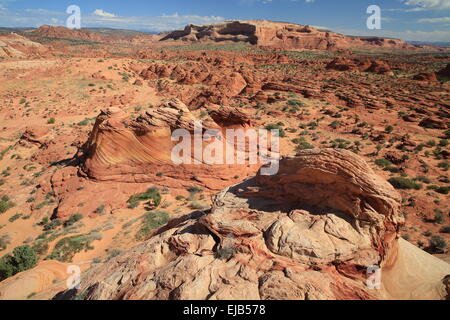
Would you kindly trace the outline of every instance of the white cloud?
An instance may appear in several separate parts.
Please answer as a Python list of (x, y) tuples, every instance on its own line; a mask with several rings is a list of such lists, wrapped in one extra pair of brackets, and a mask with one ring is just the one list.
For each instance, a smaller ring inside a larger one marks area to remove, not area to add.
[(333, 31), (348, 35), (361, 36), (374, 36), (400, 39), (406, 41), (412, 41), (435, 42), (449, 42), (450, 36), (450, 30), (447, 29), (443, 30), (436, 29), (431, 31), (411, 30), (400, 31), (384, 30), (375, 30), (371, 31), (367, 30), (345, 29), (334, 29)]
[(442, 17), (438, 18), (424, 18), (418, 19), (418, 22), (423, 23), (446, 23), (450, 22), (450, 17)]
[(112, 13), (107, 12), (101, 9), (97, 9), (92, 13), (95, 15), (102, 17), (110, 18), (117, 17), (117, 15)]
[(441, 10), (450, 9), (450, 0), (403, 0), (406, 6), (412, 6), (416, 7), (408, 10), (406, 11), (418, 11), (437, 10)]

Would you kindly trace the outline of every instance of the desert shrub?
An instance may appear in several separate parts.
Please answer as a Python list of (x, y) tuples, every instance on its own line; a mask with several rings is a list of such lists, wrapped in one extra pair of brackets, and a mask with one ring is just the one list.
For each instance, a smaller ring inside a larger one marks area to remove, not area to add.
[(419, 176), (414, 179), (415, 180), (426, 184), (430, 184), (432, 182), (431, 179), (428, 178), (424, 176)]
[(158, 189), (156, 188), (151, 188), (146, 191), (146, 192), (134, 195), (128, 199), (127, 203), (129, 204), (129, 208), (131, 206), (137, 207), (142, 201), (148, 201), (151, 206), (156, 208), (160, 206), (161, 202), (161, 196)]
[(11, 217), (10, 217), (8, 221), (12, 223), (13, 222), (17, 220), (23, 216), (23, 214), (18, 213), (14, 215)]
[(450, 144), (449, 143), (447, 139), (442, 139), (444, 140), (440, 140), (439, 146), (442, 147), (446, 147)]
[(429, 245), (429, 249), (434, 253), (444, 253), (446, 248), (447, 248), (447, 245), (446, 240), (439, 236), (433, 236), (430, 240)]
[(434, 214), (436, 215), (435, 216), (433, 221), (436, 223), (441, 224), (444, 222), (444, 216), (442, 212), (438, 212)]
[(57, 219), (56, 219), (54, 220), (53, 220), (44, 225), (44, 231), (50, 231), (56, 229), (63, 224), (61, 220)]
[(390, 125), (388, 126), (386, 126), (385, 131), (387, 133), (392, 133), (394, 131), (394, 127)]
[(165, 211), (152, 211), (154, 212), (149, 212), (144, 215), (142, 219), (141, 229), (136, 233), (136, 239), (141, 241), (146, 240), (150, 237), (153, 231), (162, 226), (166, 225), (169, 221), (169, 214)]
[(307, 140), (303, 137), (301, 137), (292, 140), (293, 143), (297, 144), (296, 151), (297, 152), (304, 150), (313, 149), (314, 147), (313, 145), (306, 141)]
[(449, 129), (445, 131), (444, 134), (446, 139), (450, 139), (450, 129)]
[(215, 253), (215, 255), (216, 259), (227, 260), (231, 259), (234, 255), (236, 252), (237, 251), (233, 248), (231, 247), (228, 247), (224, 248), (219, 248)]
[(438, 167), (444, 170), (444, 171), (448, 171), (450, 169), (450, 165), (449, 162), (445, 161), (441, 162), (438, 165)]
[(391, 185), (395, 187), (393, 188), (407, 190), (411, 189), (420, 190), (422, 187), (422, 185), (417, 183), (410, 179), (403, 177), (395, 177), (388, 180)]
[(189, 201), (193, 201), (196, 195), (204, 191), (203, 190), (203, 189), (199, 187), (195, 186), (191, 186), (193, 187), (189, 187), (187, 190), (189, 193), (190, 194), (188, 199)]
[(99, 234), (94, 232), (86, 235), (80, 235), (69, 237), (64, 238), (58, 241), (53, 251), (46, 259), (49, 260), (57, 260), (61, 262), (71, 262), (74, 256), (78, 253), (82, 251), (88, 251), (93, 249), (91, 244), (94, 240), (101, 240), (101, 234), (99, 239)]
[(450, 189), (450, 187), (441, 187), (436, 185), (432, 185), (427, 187), (427, 190), (432, 190), (438, 193), (446, 195), (449, 193)]
[(279, 137), (286, 137), (286, 133), (285, 131), (280, 124), (269, 124), (265, 126), (265, 129), (269, 131), (272, 130), (278, 130), (279, 134)]
[(43, 255), (47, 254), (49, 247), (48, 241), (44, 239), (39, 239), (35, 241), (32, 247), (38, 255)]
[(382, 158), (383, 159), (379, 159), (375, 160), (375, 164), (378, 166), (383, 168), (393, 165), (389, 160)]
[(104, 215), (105, 213), (105, 205), (100, 205), (95, 211), (94, 213), (101, 215)]
[(78, 126), (87, 126), (89, 123), (89, 119), (85, 119), (77, 123)]
[(330, 124), (330, 128), (331, 127), (334, 129), (336, 129), (342, 126), (343, 124), (343, 122), (338, 120), (334, 121)]
[(1, 179), (0, 180), (0, 186), (4, 185), (5, 183), (5, 181)]
[(0, 236), (0, 251), (1, 251), (5, 250), (10, 243), (11, 239), (9, 235), (4, 235)]
[(53, 118), (50, 118), (47, 122), (47, 124), (55, 124), (56, 120), (56, 119), (52, 117)]
[(83, 215), (79, 213), (78, 213), (70, 216), (68, 220), (64, 223), (64, 227), (66, 228), (71, 226), (77, 222), (83, 219)]
[(450, 226), (447, 226), (443, 227), (440, 229), (440, 233), (450, 234)]
[(107, 262), (114, 258), (118, 256), (122, 253), (122, 251), (117, 249), (115, 249), (111, 251), (106, 259)]
[(0, 200), (0, 214), (7, 212), (7, 211), (15, 206), (16, 205), (12, 202), (10, 200), (8, 196), (3, 196)]
[(190, 205), (189, 207), (194, 210), (200, 210), (202, 211), (208, 209), (210, 208), (206, 205), (196, 201), (193, 201)]
[(11, 254), (5, 256), (0, 259), (0, 281), (15, 275), (16, 274), (30, 269), (36, 266), (38, 259), (36, 252), (29, 245), (26, 245), (15, 248)]

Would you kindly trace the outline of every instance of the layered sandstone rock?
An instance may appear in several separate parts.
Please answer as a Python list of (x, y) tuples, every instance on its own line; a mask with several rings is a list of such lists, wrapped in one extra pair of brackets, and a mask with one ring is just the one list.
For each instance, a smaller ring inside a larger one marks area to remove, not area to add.
[(24, 58), (32, 56), (41, 55), (45, 54), (49, 50), (41, 44), (32, 41), (24, 37), (14, 33), (6, 35), (0, 35), (0, 57), (9, 58)]
[[(217, 140), (213, 137), (207, 142), (201, 143), (197, 154), (194, 143), (189, 141), (192, 147), (192, 151), (188, 158), (190, 163), (176, 164), (172, 155), (173, 148), (180, 142), (172, 139), (172, 134), (175, 130), (182, 129), (194, 140), (195, 134), (195, 124), (198, 120), (181, 101), (174, 99), (158, 107), (148, 110), (134, 121), (129, 119), (128, 115), (118, 108), (110, 108), (103, 111), (97, 120), (89, 140), (83, 148), (84, 158), (82, 169), (89, 177), (98, 181), (137, 182), (151, 182), (155, 180), (158, 173), (169, 179), (172, 187), (182, 187), (186, 184), (192, 184), (192, 177), (208, 188), (214, 190), (220, 190), (232, 181), (237, 176), (242, 178), (257, 171), (256, 165), (245, 164), (239, 165), (211, 165), (203, 161), (202, 156), (206, 147)], [(199, 134), (203, 134), (206, 130), (213, 130), (219, 134), (220, 152), (217, 156), (221, 163), (226, 163), (225, 153), (227, 142), (225, 130), (230, 127), (248, 129), (250, 126), (249, 117), (237, 109), (223, 108), (211, 108), (211, 116), (216, 122), (209, 120), (203, 121), (203, 128)], [(220, 134), (226, 139), (220, 140)]]
[[(80, 293), (88, 299), (231, 299), (235, 300), (260, 299), (358, 299), (399, 298), (386, 281), (390, 293), (368, 289), (366, 282), (366, 268), (388, 262), (391, 271), (398, 255), (397, 230), (404, 222), (400, 210), (400, 196), (389, 184), (374, 174), (366, 163), (350, 152), (324, 149), (301, 152), (298, 156), (281, 160), (279, 173), (274, 176), (258, 176), (222, 191), (215, 197), (211, 213), (206, 215), (195, 213), (178, 220), (161, 229), (150, 239), (116, 258), (110, 263), (94, 267), (84, 275)], [(445, 262), (442, 270), (428, 277), (428, 283), (442, 286), (441, 272), (445, 270)], [(443, 298), (444, 290), (431, 293), (432, 298)], [(409, 279), (408, 286), (413, 289), (416, 283)], [(70, 292), (58, 296), (68, 298)]]

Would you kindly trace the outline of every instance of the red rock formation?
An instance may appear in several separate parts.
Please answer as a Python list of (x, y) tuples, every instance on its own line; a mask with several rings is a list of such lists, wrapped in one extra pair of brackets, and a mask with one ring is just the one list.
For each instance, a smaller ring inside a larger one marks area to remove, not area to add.
[(438, 81), (435, 73), (433, 72), (427, 72), (423, 73), (420, 73), (414, 76), (413, 79), (414, 80), (421, 81), (434, 82)]
[(339, 57), (330, 62), (326, 67), (326, 69), (336, 70), (337, 71), (353, 71), (358, 70), (358, 67), (356, 63), (352, 60), (348, 58), (343, 57)]
[(40, 56), (44, 55), (49, 51), (46, 47), (36, 42), (34, 42), (22, 36), (13, 33), (6, 35), (0, 35), (0, 57), (9, 58), (19, 58), (35, 56)]
[(211, 214), (202, 216), (190, 215), (161, 229), (149, 240), (114, 259), (113, 263), (95, 267), (84, 275), (81, 291), (86, 293), (86, 299), (327, 299), (375, 299), (381, 296), (365, 287), (365, 268), (380, 263), (397, 237), (397, 229), (404, 221), (399, 209), (401, 198), (389, 184), (374, 174), (366, 163), (350, 152), (324, 149), (303, 152), (296, 157), (282, 160), (279, 174), (269, 177), (259, 175), (255, 178), (224, 190), (215, 197)]
[(161, 41), (176, 40), (195, 42), (201, 41), (202, 42), (208, 41), (223, 42), (223, 41), (244, 42), (261, 46), (282, 49), (298, 49), (321, 50), (329, 50), (340, 51), (354, 47), (404, 48), (413, 49), (418, 48), (400, 40), (394, 39), (372, 38), (363, 38), (347, 36), (328, 31), (319, 30), (309, 26), (305, 26), (289, 23), (273, 22), (262, 20), (256, 21), (229, 21), (211, 25), (201, 26), (189, 25), (183, 30), (171, 32), (161, 38)]
[(326, 67), (326, 69), (341, 71), (357, 71), (368, 72), (386, 75), (392, 75), (394, 74), (387, 62), (375, 60), (369, 60), (351, 59), (344, 57), (338, 57), (329, 63)]
[(446, 64), (448, 65), (437, 73), (439, 76), (450, 77), (450, 64)]
[[(97, 120), (89, 140), (84, 147), (85, 159), (82, 169), (91, 178), (104, 181), (139, 182), (150, 182), (155, 180), (158, 173), (163, 173), (167, 179), (171, 179), (180, 187), (192, 184), (192, 177), (196, 176), (196, 180), (211, 190), (220, 190), (237, 176), (244, 177), (257, 170), (255, 166), (245, 165), (206, 165), (193, 151), (191, 156), (192, 164), (175, 165), (172, 159), (172, 149), (179, 142), (171, 141), (172, 131), (179, 129), (185, 129), (194, 136), (194, 122), (198, 121), (190, 112), (185, 105), (176, 99), (174, 99), (157, 108), (148, 110), (135, 121), (129, 120), (128, 115), (117, 108), (110, 108), (102, 112)], [(240, 111), (227, 108), (220, 109), (211, 108), (211, 116), (217, 123), (207, 121), (203, 123), (204, 130), (215, 129), (219, 132), (226, 128), (239, 126), (247, 129), (251, 124), (248, 117)], [(210, 143), (205, 143), (200, 152)], [(199, 165), (194, 164), (194, 161), (199, 161)], [(226, 138), (221, 143), (226, 144)]]

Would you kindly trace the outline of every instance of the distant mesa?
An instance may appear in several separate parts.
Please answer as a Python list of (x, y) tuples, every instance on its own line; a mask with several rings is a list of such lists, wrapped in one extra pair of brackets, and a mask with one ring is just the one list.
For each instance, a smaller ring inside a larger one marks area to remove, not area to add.
[(388, 38), (347, 36), (325, 30), (320, 30), (312, 27), (289, 23), (278, 22), (274, 22), (263, 20), (251, 20), (249, 21), (228, 21), (221, 23), (203, 26), (188, 25), (182, 30), (170, 32), (162, 37), (160, 41), (209, 42), (245, 42), (256, 45), (284, 50), (294, 49), (325, 50), (337, 51), (357, 47), (371, 48), (416, 49), (422, 48), (425, 46), (413, 45), (409, 44), (401, 40)]

